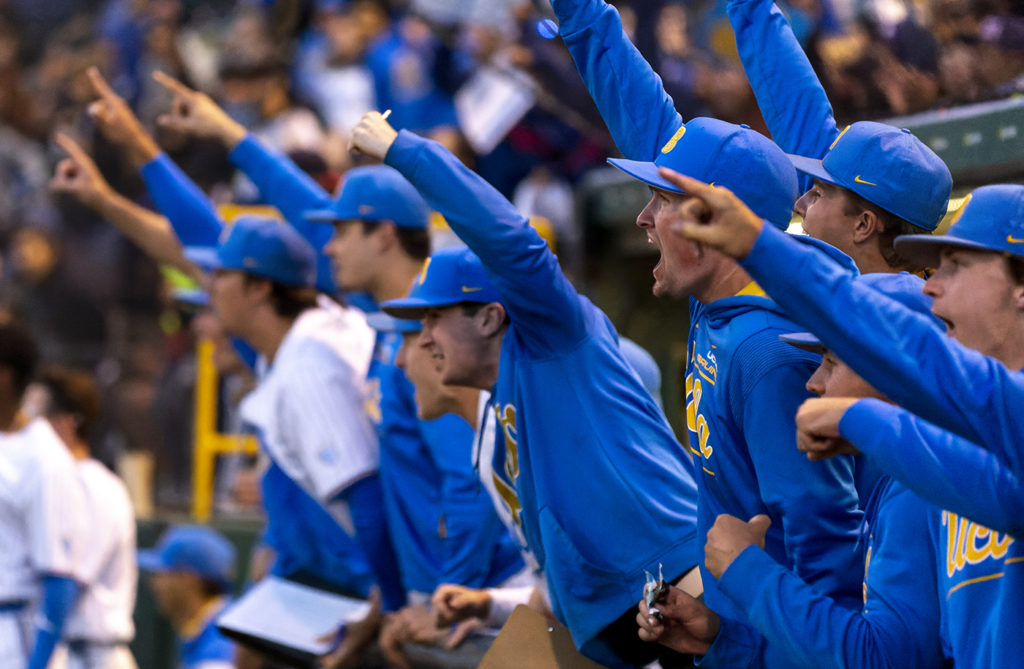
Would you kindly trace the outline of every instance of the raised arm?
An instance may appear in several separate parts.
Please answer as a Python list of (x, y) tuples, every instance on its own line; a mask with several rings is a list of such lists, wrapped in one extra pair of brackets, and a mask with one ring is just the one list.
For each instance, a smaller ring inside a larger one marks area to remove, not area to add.
[(683, 125), (683, 120), (674, 108), (674, 103), (665, 91), (660, 78), (625, 35), (618, 12), (603, 0), (551, 0), (559, 22), (559, 31), (619, 150), (629, 159), (649, 161), (654, 159), (662, 148)]
[[(691, 205), (702, 210), (685, 214), (674, 228), (682, 235), (733, 256), (791, 317), (818, 336), (824, 345), (885, 396), (919, 416), (994, 453), (1018, 477), (1024, 470), (1024, 450), (1019, 443), (1024, 431), (1024, 373), (1009, 370), (1001, 362), (960, 345), (935, 326), (933, 319), (913, 311), (855, 280), (849, 272), (819, 250), (765, 223), (726, 189), (712, 187), (663, 169), (661, 174), (694, 197)], [(780, 265), (790, 270), (778, 273)]]
[[(772, 0), (729, 0), (727, 11), (734, 32), (741, 61), (773, 140), (786, 152), (814, 158), (822, 157), (839, 133), (833, 115), (833, 111), (819, 80), (785, 17)], [(810, 178), (802, 176), (804, 191), (809, 187)]]
[(202, 272), (195, 264), (185, 258), (182, 247), (166, 218), (129, 200), (112, 189), (88, 155), (73, 139), (59, 132), (54, 139), (70, 156), (59, 163), (50, 184), (51, 190), (74, 198), (109, 221), (156, 262), (175, 266), (199, 281), (202, 277)]
[(1024, 538), (1024, 517), (1020, 514), (1024, 506), (1024, 486), (1020, 477), (1011, 472), (993, 453), (937, 427), (898, 407), (878, 400), (869, 399), (856, 402), (844, 413), (839, 425), (839, 433), (854, 444), (884, 470), (923, 499), (939, 508), (952, 511), (994, 530)]
[(113, 91), (94, 66), (88, 72), (89, 79), (98, 99), (89, 105), (89, 111), (98, 129), (108, 141), (120, 148), (133, 167), (140, 170), (149, 193), (158, 209), (165, 214), (178, 239), (185, 245), (212, 246), (216, 244), (223, 226), (212, 204), (203, 192), (161, 151), (153, 138), (143, 127), (126, 102)]
[(540, 355), (577, 344), (586, 334), (585, 316), (576, 291), (560, 269), (557, 259), (540, 236), (510, 202), (478, 175), (471, 171), (439, 144), (406, 131), (396, 133), (377, 112), (369, 112), (352, 133), (354, 146), (370, 156), (381, 157), (413, 184), (431, 207), (443, 215), (451, 228), (480, 258), (489, 275), (501, 292), (504, 305), (518, 328)]

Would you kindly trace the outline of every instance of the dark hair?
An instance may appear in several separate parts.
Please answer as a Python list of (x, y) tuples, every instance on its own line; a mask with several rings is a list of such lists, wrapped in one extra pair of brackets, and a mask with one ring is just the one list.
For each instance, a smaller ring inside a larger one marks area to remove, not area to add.
[(52, 366), (45, 369), (37, 381), (46, 388), (49, 394), (49, 403), (46, 410), (47, 414), (69, 414), (74, 417), (76, 434), (82, 440), (87, 441), (100, 415), (102, 407), (93, 377), (86, 372), (68, 369), (58, 366)]
[(1019, 285), (1024, 285), (1024, 257), (1011, 254), (1006, 254), (1005, 257), (1007, 262), (1008, 270), (1014, 282)]
[(229, 593), (232, 589), (231, 584), (222, 581), (218, 579), (208, 578), (200, 578), (200, 585), (201, 591), (205, 599), (211, 599)]
[(931, 234), (932, 231), (913, 224), (881, 207), (867, 200), (853, 191), (845, 190), (846, 198), (844, 209), (844, 215), (855, 215), (862, 211), (870, 211), (875, 214), (882, 223), (882, 228), (878, 236), (878, 245), (880, 253), (889, 267), (895, 270), (905, 270), (911, 272), (918, 272), (925, 269), (922, 265), (910, 261), (898, 253), (893, 246), (895, 238), (902, 235), (921, 234)]
[(317, 292), (314, 287), (292, 286), (280, 283), (267, 278), (243, 273), (247, 284), (259, 281), (265, 281), (269, 283), (271, 288), (269, 299), (275, 312), (280, 318), (293, 319), (308, 309), (316, 307), (317, 299)]
[[(405, 254), (416, 260), (425, 260), (431, 255), (431, 240), (428, 228), (408, 228), (395, 225), (396, 236)], [(380, 223), (377, 221), (360, 220), (364, 235), (368, 234)]]
[(19, 397), (23, 394), (33, 375), (38, 361), (38, 350), (29, 332), (18, 324), (12, 323), (0, 324), (0, 366), (10, 370), (15, 391)]
[(464, 316), (469, 317), (475, 316), (480, 310), (484, 306), (489, 303), (466, 301), (464, 302), (458, 303), (462, 310)]

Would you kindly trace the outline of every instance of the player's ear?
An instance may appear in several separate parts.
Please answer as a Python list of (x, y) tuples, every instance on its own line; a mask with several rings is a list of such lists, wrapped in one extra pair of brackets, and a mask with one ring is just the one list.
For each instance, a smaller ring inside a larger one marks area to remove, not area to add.
[(496, 302), (492, 302), (485, 305), (479, 310), (477, 315), (481, 334), (487, 337), (493, 336), (502, 332), (507, 324), (508, 318), (504, 306)]
[(858, 215), (853, 230), (853, 242), (858, 243), (866, 241), (875, 234), (881, 232), (884, 226), (882, 221), (875, 211), (868, 209), (862, 209)]

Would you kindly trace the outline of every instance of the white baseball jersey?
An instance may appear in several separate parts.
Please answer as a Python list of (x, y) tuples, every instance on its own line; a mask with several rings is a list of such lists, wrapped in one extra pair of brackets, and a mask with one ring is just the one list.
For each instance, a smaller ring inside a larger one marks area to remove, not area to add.
[(96, 460), (87, 459), (76, 462), (76, 468), (84, 489), (89, 517), (89, 542), (82, 552), (80, 574), (83, 580), (83, 587), (78, 600), (66, 623), (63, 635), (65, 639), (106, 643), (131, 640), (134, 635), (133, 614), (138, 576), (136, 557), (136, 529), (134, 515), (127, 489), (122, 481)]
[[(28, 601), (31, 607), (37, 603), (41, 592), (40, 575), (54, 574), (82, 580), (80, 554), (86, 541), (83, 493), (71, 455), (45, 419), (37, 418), (17, 432), (0, 432), (0, 604), (16, 601)], [(25, 662), (31, 636), (26, 640), (23, 627), (19, 632), (15, 614), (0, 613), (0, 665), (19, 666)]]
[(263, 445), (272, 459), (294, 481), (329, 510), (347, 530), (352, 531), (351, 520), (330, 500), (349, 485), (379, 468), (379, 452), (375, 431), (364, 408), (365, 384), (376, 336), (359, 310), (342, 307), (323, 297), (317, 307), (301, 314), (285, 337), (257, 387), (242, 401), (241, 412), (244, 421), (258, 430)]

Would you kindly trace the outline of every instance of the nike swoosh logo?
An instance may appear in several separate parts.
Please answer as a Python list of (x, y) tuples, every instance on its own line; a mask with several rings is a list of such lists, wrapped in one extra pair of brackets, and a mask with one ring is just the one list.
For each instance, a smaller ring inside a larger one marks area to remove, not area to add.
[(856, 183), (875, 186), (878, 184), (864, 180), (859, 176), (861, 175), (856, 175), (854, 180)]
[(464, 293), (468, 293), (475, 292), (483, 289), (481, 288), (483, 287), (470, 287), (463, 285), (460, 290)]
[(1006, 240), (1009, 243), (1017, 244), (1020, 243), (1024, 243), (1024, 238), (1015, 238), (1011, 235), (1007, 235)]

